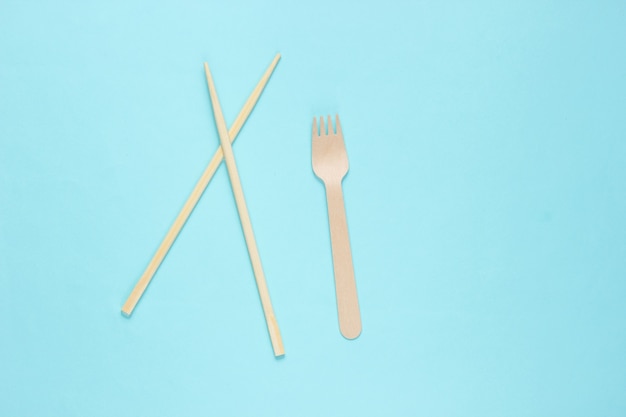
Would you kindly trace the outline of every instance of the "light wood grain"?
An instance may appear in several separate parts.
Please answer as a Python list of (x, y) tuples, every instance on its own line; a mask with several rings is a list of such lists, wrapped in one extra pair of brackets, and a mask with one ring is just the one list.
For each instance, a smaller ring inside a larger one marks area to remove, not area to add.
[[(136, 306), (172, 245), (180, 232), (223, 159), (222, 147), (220, 145), (201, 176), (174, 222), (170, 228), (144, 272), (136, 284), (122, 308), (122, 313), (127, 316), (131, 315)], [(254, 107), (274, 70), (280, 58), (280, 54), (277, 54), (257, 85), (250, 95), (230, 129), (229, 134), (230, 141), (234, 141)]]
[(284, 355), (284, 349), (280, 332), (274, 313), (262, 266), (247, 207), (229, 136), (209, 66), (205, 63), (205, 71), (215, 119), (222, 149), (238, 211), (254, 274), (268, 330), (275, 356)]
[(317, 121), (313, 120), (312, 145), (312, 163), (315, 174), (324, 182), (326, 190), (335, 283), (340, 331), (343, 336), (349, 339), (354, 339), (360, 335), (362, 328), (360, 312), (349, 237), (346, 214), (342, 189), (342, 181), (349, 169), (348, 160), (339, 117), (336, 115), (336, 134), (333, 130), (331, 119), (328, 115), (328, 134), (325, 127), (324, 118), (320, 118), (320, 130), (318, 134)]

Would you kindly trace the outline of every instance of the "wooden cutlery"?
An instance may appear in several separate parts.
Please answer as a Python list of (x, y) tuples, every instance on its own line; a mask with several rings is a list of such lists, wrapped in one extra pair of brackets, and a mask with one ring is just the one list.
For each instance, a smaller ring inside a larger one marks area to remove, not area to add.
[[(211, 72), (208, 64), (204, 64), (205, 72), (215, 121), (220, 141), (220, 145), (146, 268), (122, 308), (122, 314), (130, 316), (180, 232), (223, 159), (226, 165), (237, 208), (273, 350), (275, 356), (284, 356), (284, 349), (280, 330), (273, 309), (246, 203), (235, 158), (231, 144), (235, 139), (259, 98), (280, 59), (280, 54), (277, 54), (241, 110), (233, 125), (228, 131)], [(328, 115), (327, 130), (324, 119), (320, 117), (319, 130), (316, 118), (313, 123), (312, 144), (312, 163), (315, 174), (324, 182), (326, 190), (339, 323), (341, 334), (348, 339), (354, 339), (361, 334), (361, 321), (342, 188), (342, 181), (348, 170), (348, 160), (339, 117), (336, 117), (336, 133), (333, 127), (332, 120)]]
[(341, 334), (348, 339), (354, 339), (360, 335), (362, 327), (348, 231), (342, 188), (342, 181), (349, 169), (348, 159), (339, 118), (337, 114), (336, 119), (336, 133), (329, 115), (327, 132), (323, 117), (320, 120), (319, 132), (316, 118), (313, 120), (312, 143), (312, 163), (314, 172), (325, 184), (327, 200), (336, 291), (338, 315)]
[[(217, 150), (173, 223), (144, 272), (138, 281), (122, 308), (122, 313), (126, 316), (130, 316), (147, 287), (190, 215), (223, 159), (222, 147), (220, 146)], [(254, 107), (274, 70), (280, 58), (280, 54), (277, 54), (246, 102), (232, 126), (229, 132), (230, 141), (234, 141)]]
[(279, 329), (273, 310), (257, 246), (248, 212), (231, 144), (231, 142), (212, 77), (209, 66), (205, 63), (205, 71), (215, 119), (226, 164), (241, 223), (260, 297), (269, 333), (275, 356), (281, 356), (285, 354)]

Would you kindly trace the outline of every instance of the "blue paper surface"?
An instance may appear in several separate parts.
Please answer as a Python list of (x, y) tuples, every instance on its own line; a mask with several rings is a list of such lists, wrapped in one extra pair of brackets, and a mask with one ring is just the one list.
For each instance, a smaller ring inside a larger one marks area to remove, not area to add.
[[(87, 2), (3, 0), (0, 9), (0, 416), (511, 416), (624, 416), (626, 412), (626, 51), (626, 5), (619, 1), (332, 2), (244, 1)], [(225, 166), (221, 166), (130, 320), (120, 314), (121, 307), (219, 144), (202, 66), (209, 61), (226, 118), (230, 125), (277, 51), (283, 58), (233, 147), (287, 355), (274, 359)], [(353, 342), (341, 338), (338, 328), (324, 188), (311, 169), (310, 133), (313, 116), (340, 114), (351, 167), (343, 185), (363, 322), (363, 334)]]

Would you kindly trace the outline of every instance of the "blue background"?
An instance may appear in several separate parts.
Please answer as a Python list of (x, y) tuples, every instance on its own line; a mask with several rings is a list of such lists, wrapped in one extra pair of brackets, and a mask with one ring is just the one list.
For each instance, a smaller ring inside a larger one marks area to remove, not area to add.
[[(619, 1), (462, 1), (315, 2), (103, 1), (93, 2), (2, 0), (0, 8), (0, 416), (626, 416), (626, 50), (626, 3)], [(222, 165), (130, 320), (119, 310), (219, 143), (201, 64), (210, 62), (226, 118), (230, 125), (276, 52), (284, 56), (234, 147), (286, 352), (282, 360), (273, 357), (226, 171)], [(338, 332), (324, 189), (311, 170), (310, 137), (312, 117), (331, 113), (341, 115), (351, 166), (344, 188), (363, 322), (362, 337), (348, 342)]]

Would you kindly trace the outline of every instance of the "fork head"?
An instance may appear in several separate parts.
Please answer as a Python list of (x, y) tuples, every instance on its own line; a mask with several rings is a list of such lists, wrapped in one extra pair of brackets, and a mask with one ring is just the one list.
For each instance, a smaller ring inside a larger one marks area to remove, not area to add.
[(348, 160), (339, 118), (336, 114), (336, 133), (329, 115), (327, 119), (328, 131), (324, 122), (324, 118), (320, 116), (319, 131), (316, 117), (313, 121), (312, 142), (312, 163), (314, 172), (320, 179), (326, 183), (333, 182), (340, 182), (347, 173), (349, 168)]

